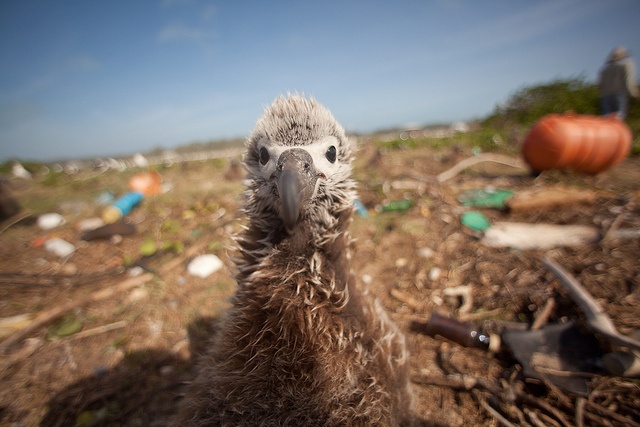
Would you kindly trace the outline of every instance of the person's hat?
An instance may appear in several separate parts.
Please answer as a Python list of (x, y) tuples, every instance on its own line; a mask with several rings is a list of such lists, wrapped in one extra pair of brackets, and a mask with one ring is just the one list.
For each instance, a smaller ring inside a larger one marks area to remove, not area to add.
[(626, 57), (628, 54), (627, 50), (623, 47), (621, 46), (616, 48), (611, 52), (610, 56), (610, 60), (612, 61), (616, 61)]

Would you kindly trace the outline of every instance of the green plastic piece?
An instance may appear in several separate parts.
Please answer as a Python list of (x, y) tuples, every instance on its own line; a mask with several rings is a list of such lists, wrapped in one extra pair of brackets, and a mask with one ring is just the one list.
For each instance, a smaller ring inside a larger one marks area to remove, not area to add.
[(480, 212), (476, 211), (470, 211), (464, 213), (461, 218), (462, 224), (473, 230), (479, 231), (483, 231), (491, 227), (491, 224), (486, 216)]
[(462, 193), (457, 199), (465, 206), (493, 208), (504, 208), (507, 199), (513, 195), (513, 191), (509, 190), (496, 189), (496, 190), (475, 189), (473, 190), (468, 190)]

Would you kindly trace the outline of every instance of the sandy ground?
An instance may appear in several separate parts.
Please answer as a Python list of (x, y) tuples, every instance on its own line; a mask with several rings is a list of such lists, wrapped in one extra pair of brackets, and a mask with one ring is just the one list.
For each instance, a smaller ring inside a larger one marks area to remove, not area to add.
[[(377, 152), (372, 146), (359, 151), (355, 169), (361, 200), (368, 209), (369, 217), (355, 216), (351, 231), (355, 239), (353, 267), (362, 285), (370, 288), (408, 337), (417, 414), (437, 425), (466, 426), (497, 425), (495, 412), (517, 425), (606, 425), (637, 425), (640, 421), (640, 382), (613, 376), (591, 365), (578, 374), (588, 389), (583, 395), (568, 391), (547, 377), (529, 378), (504, 345), (497, 352), (465, 347), (439, 336), (430, 337), (410, 330), (411, 322), (427, 322), (432, 311), (479, 325), (484, 331), (499, 335), (506, 330), (528, 328), (552, 300), (546, 323), (573, 320), (580, 325), (585, 317), (541, 262), (542, 257), (551, 257), (573, 274), (606, 311), (620, 331), (628, 333), (640, 326), (640, 238), (612, 239), (614, 229), (640, 229), (640, 158), (632, 158), (596, 177), (553, 171), (534, 177), (522, 169), (491, 163), (479, 163), (440, 184), (434, 177), (472, 154), (464, 150), (422, 148)], [(234, 235), (244, 221), (238, 212), (242, 187), (241, 176), (231, 162), (217, 160), (176, 165), (159, 170), (171, 191), (146, 199), (127, 219), (136, 226), (135, 234), (116, 239), (82, 241), (77, 225), (101, 212), (95, 198), (105, 191), (124, 193), (131, 172), (85, 172), (72, 176), (37, 176), (31, 181), (10, 181), (15, 198), (32, 213), (59, 212), (67, 219), (64, 225), (44, 232), (30, 219), (6, 227), (0, 232), (0, 318), (29, 314), (30, 329), (9, 345), (4, 340), (0, 362), (0, 425), (165, 425), (179, 401), (185, 382), (194, 377), (194, 364), (235, 286), (231, 277)], [(508, 189), (518, 194), (527, 191), (589, 193), (590, 200), (509, 212), (502, 209), (478, 208), (493, 224), (500, 221), (592, 226), (605, 238), (575, 246), (523, 250), (488, 247), (482, 243), (482, 233), (461, 225), (461, 214), (474, 208), (463, 206), (458, 197), (467, 189)], [(226, 266), (205, 279), (189, 275), (185, 267), (194, 256), (215, 253)], [(42, 242), (57, 236), (77, 246), (72, 256), (63, 259), (47, 251)], [(413, 201), (411, 209), (400, 212), (376, 212), (376, 206), (405, 197)], [(463, 289), (463, 296), (447, 296), (450, 289)], [(140, 267), (136, 278), (123, 265)], [(596, 342), (602, 351), (611, 350), (605, 340)]]

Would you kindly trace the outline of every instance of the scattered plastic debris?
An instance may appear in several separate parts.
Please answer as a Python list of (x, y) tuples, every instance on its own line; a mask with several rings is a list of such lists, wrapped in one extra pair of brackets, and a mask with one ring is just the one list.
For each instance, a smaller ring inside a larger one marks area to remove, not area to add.
[(597, 360), (603, 355), (596, 338), (592, 335), (586, 334), (572, 322), (567, 322), (547, 325), (538, 330), (513, 331), (509, 330), (502, 333), (502, 338), (507, 347), (522, 366), (524, 375), (531, 378), (543, 378), (563, 389), (583, 396), (589, 393), (588, 378), (580, 375), (563, 375), (564, 372), (585, 372), (592, 371)]
[(81, 235), (81, 239), (86, 241), (110, 238), (114, 236), (122, 236), (136, 234), (136, 229), (135, 225), (120, 221), (113, 223), (104, 225), (87, 231)]
[(476, 211), (468, 211), (461, 216), (461, 220), (462, 224), (473, 230), (478, 231), (485, 231), (491, 227), (491, 223), (485, 215), (480, 212)]
[(353, 203), (354, 206), (357, 214), (363, 218), (367, 218), (369, 215), (367, 208), (364, 205), (359, 199), (355, 199)]
[(403, 212), (408, 210), (413, 207), (413, 202), (408, 199), (402, 199), (400, 200), (396, 200), (387, 202), (380, 206), (380, 210), (383, 212)]
[(221, 268), (223, 265), (222, 261), (214, 254), (206, 254), (198, 256), (191, 261), (188, 265), (187, 270), (190, 275), (205, 278), (209, 276)]
[(473, 323), (466, 323), (433, 312), (426, 323), (415, 321), (411, 322), (410, 329), (414, 332), (418, 332), (433, 337), (437, 335), (464, 346), (469, 347), (495, 351), (499, 350), (500, 346), (500, 336), (486, 333), (477, 325)]
[(486, 230), (484, 236), (481, 241), (484, 245), (492, 247), (508, 247), (521, 250), (534, 249), (546, 249), (564, 246), (578, 246), (593, 243), (600, 239), (600, 231), (593, 227), (577, 225), (534, 224), (519, 223), (499, 222)]
[(54, 238), (46, 241), (44, 244), (45, 249), (50, 252), (62, 258), (70, 256), (76, 249), (74, 245), (60, 238)]
[(620, 352), (613, 352), (603, 355), (602, 360), (604, 367), (610, 374), (630, 378), (640, 378), (640, 356), (638, 352), (632, 352), (628, 353)]
[(102, 217), (106, 224), (114, 223), (126, 215), (137, 205), (143, 200), (143, 193), (136, 191), (126, 193), (122, 196), (113, 204), (109, 206), (103, 211)]
[(39, 216), (37, 220), (37, 223), (40, 229), (45, 230), (49, 230), (65, 224), (66, 222), (65, 218), (61, 215), (57, 213), (47, 213)]
[(14, 161), (12, 167), (12, 171), (13, 175), (17, 178), (30, 180), (31, 178), (32, 180), (32, 174), (27, 170), (26, 170), (22, 164), (16, 161)]
[(596, 174), (604, 171), (621, 162), (631, 151), (633, 136), (631, 130), (625, 122), (612, 117), (574, 114), (550, 114), (543, 117), (534, 124), (527, 135), (522, 146), (522, 154), (525, 160), (535, 172), (540, 172), (552, 169), (568, 169), (587, 174)]
[(145, 156), (140, 153), (136, 153), (133, 157), (133, 162), (136, 166), (141, 168), (145, 168), (149, 166), (149, 161)]
[(129, 188), (133, 191), (142, 193), (146, 197), (158, 194), (160, 194), (162, 190), (162, 176), (156, 171), (149, 171), (136, 174), (129, 179)]
[(76, 229), (81, 233), (89, 231), (94, 230), (105, 225), (104, 219), (97, 217), (87, 218), (80, 221), (76, 224)]
[(484, 189), (473, 189), (464, 191), (457, 199), (465, 206), (493, 208), (499, 209), (504, 208), (507, 200), (514, 194), (512, 190), (497, 189), (488, 187)]

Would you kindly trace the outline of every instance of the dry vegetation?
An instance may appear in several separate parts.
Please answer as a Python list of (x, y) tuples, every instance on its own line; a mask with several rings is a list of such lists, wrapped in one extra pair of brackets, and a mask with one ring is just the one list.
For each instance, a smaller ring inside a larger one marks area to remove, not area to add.
[[(597, 202), (512, 213), (491, 209), (482, 210), (491, 221), (593, 225), (605, 233), (612, 227), (640, 229), (640, 158), (635, 157), (598, 176), (581, 176), (566, 172), (546, 172), (534, 179), (521, 169), (487, 163), (474, 166), (440, 184), (433, 177), (471, 155), (468, 149), (418, 147), (385, 151), (368, 146), (359, 151), (355, 171), (362, 202), (369, 208), (369, 218), (355, 216), (351, 231), (355, 239), (353, 268), (362, 286), (369, 286), (407, 335), (412, 355), (416, 413), (441, 425), (464, 426), (496, 425), (499, 416), (516, 425), (640, 425), (640, 382), (595, 371), (583, 373), (590, 390), (582, 396), (566, 391), (547, 379), (529, 379), (506, 350), (494, 353), (411, 332), (411, 321), (426, 321), (433, 310), (452, 317), (473, 320), (490, 332), (530, 325), (550, 299), (556, 302), (546, 321), (582, 320), (582, 314), (540, 262), (543, 256), (551, 257), (572, 272), (605, 309), (621, 332), (640, 329), (640, 300), (639, 239), (605, 240), (577, 247), (522, 251), (485, 247), (479, 241), (481, 234), (461, 226), (460, 215), (466, 210), (457, 199), (463, 190), (490, 186), (518, 191), (534, 188), (544, 191), (561, 185), (580, 190), (594, 190)], [(180, 398), (185, 382), (194, 376), (194, 364), (235, 286), (231, 276), (234, 234), (243, 222), (238, 211), (242, 181), (226, 161), (207, 161), (159, 169), (166, 183), (172, 183), (172, 190), (146, 200), (126, 219), (136, 225), (136, 234), (117, 239), (82, 241), (76, 227), (79, 221), (100, 214), (94, 199), (103, 191), (126, 192), (130, 172), (36, 175), (32, 181), (11, 181), (13, 192), (25, 209), (37, 214), (54, 211), (66, 217), (66, 225), (44, 232), (27, 219), (9, 226), (5, 221), (0, 237), (0, 318), (29, 313), (37, 322), (17, 339), (0, 344), (4, 353), (0, 359), (0, 425), (165, 425)], [(187, 275), (186, 266), (191, 257), (205, 253), (216, 253), (228, 267), (205, 279)], [(41, 242), (56, 235), (78, 247), (67, 260), (48, 253)], [(471, 287), (470, 311), (460, 312), (460, 298), (446, 298), (444, 290), (463, 285)], [(375, 212), (375, 205), (408, 197), (414, 206), (406, 212)], [(143, 275), (133, 278), (124, 266), (141, 266)]]

